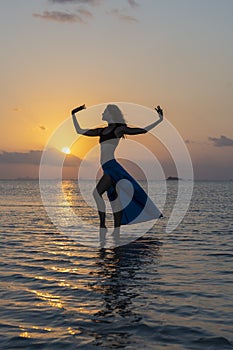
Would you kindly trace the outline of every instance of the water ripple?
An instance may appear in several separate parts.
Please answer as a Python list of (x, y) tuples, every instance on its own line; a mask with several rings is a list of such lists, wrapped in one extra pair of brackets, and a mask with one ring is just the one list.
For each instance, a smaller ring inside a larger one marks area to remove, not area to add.
[[(3, 224), (1, 228), (1, 248), (0, 267), (1, 279), (0, 302), (1, 322), (0, 349), (82, 349), (89, 350), (118, 348), (132, 350), (139, 348), (162, 350), (167, 349), (228, 350), (233, 348), (232, 328), (233, 324), (232, 269), (233, 228), (232, 223), (232, 183), (213, 183), (200, 182), (195, 185), (193, 201), (184, 220), (176, 230), (169, 235), (165, 234), (166, 218), (143, 237), (131, 244), (113, 249), (96, 249), (83, 246), (60, 234), (49, 220), (40, 204), (37, 182), (15, 183), (15, 193), (7, 191), (7, 186), (13, 191), (12, 183), (4, 182), (4, 188), (0, 212)], [(165, 209), (168, 217), (176, 192), (175, 184), (169, 184), (170, 201)], [(70, 191), (75, 189), (75, 182), (70, 182), (68, 187)], [(31, 205), (25, 198), (25, 192), (33, 199)], [(224, 200), (225, 206), (218, 206)]]

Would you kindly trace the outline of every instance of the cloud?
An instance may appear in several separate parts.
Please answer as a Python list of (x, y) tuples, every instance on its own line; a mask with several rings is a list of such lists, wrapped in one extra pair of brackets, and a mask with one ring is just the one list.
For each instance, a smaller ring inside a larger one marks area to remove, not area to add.
[(25, 153), (17, 152), (10, 152), (2, 151), (2, 153), (0, 153), (0, 163), (5, 163), (24, 164), (39, 164), (42, 153), (42, 151), (34, 150), (30, 150), (30, 151)]
[(94, 5), (98, 5), (101, 1), (102, 0), (49, 0), (50, 3), (57, 4), (66, 4), (70, 3), (77, 4)]
[[(62, 5), (80, 5), (79, 8), (68, 11), (55, 10), (53, 11), (45, 11), (42, 13), (34, 13), (33, 16), (39, 18), (51, 21), (54, 21), (62, 23), (74, 23), (76, 22), (81, 23), (85, 23), (84, 18), (92, 18), (93, 16), (91, 12), (87, 10), (86, 6), (95, 6), (99, 5), (104, 2), (108, 2), (105, 0), (47, 0), (53, 5), (59, 4)], [(125, 13), (125, 9), (120, 10), (118, 9), (113, 9), (105, 13), (114, 15), (118, 19), (129, 23), (133, 23), (138, 22), (138, 19), (133, 16), (129, 15)], [(132, 9), (139, 6), (136, 0), (125, 0)], [(80, 7), (82, 5), (85, 7)]]
[(138, 19), (132, 16), (124, 14), (123, 12), (118, 9), (112, 9), (111, 11), (107, 12), (107, 13), (112, 15), (119, 19), (119, 20), (124, 21), (129, 23), (133, 23), (138, 22)]
[(14, 112), (20, 112), (22, 110), (20, 108), (16, 107), (11, 110)]
[(129, 5), (132, 7), (137, 7), (140, 5), (134, 0), (128, 0)]
[(80, 15), (85, 17), (88, 18), (92, 18), (93, 16), (91, 12), (83, 8), (79, 8), (77, 11)]
[(208, 143), (206, 142), (199, 142), (194, 140), (186, 139), (185, 142), (187, 145), (205, 145)]
[(214, 146), (219, 147), (233, 146), (233, 139), (231, 139), (223, 135), (222, 134), (220, 138), (215, 138), (211, 137), (207, 138), (214, 143)]
[(47, 129), (46, 126), (42, 125), (40, 125), (38, 126), (40, 130), (45, 131)]
[[(2, 151), (0, 154), (0, 164), (24, 164), (39, 165), (41, 160), (41, 158), (43, 151), (41, 150), (31, 150), (27, 152), (10, 152)], [(45, 163), (52, 166), (55, 166), (63, 160), (64, 156), (64, 154), (59, 151), (55, 149), (48, 149), (46, 152)], [(77, 166), (80, 162), (80, 158), (77, 157), (73, 155), (69, 155), (65, 156), (64, 166)]]
[(36, 17), (47, 20), (50, 20), (58, 22), (67, 23), (76, 23), (74, 22), (84, 23), (83, 18), (78, 15), (65, 12), (57, 11), (45, 11), (41, 14), (34, 13), (33, 16)]
[(77, 13), (71, 13), (60, 11), (44, 11), (43, 14), (38, 14), (34, 13), (33, 16), (47, 20), (65, 23), (85, 23), (84, 19), (82, 18), (92, 18), (93, 16), (91, 12), (86, 9), (82, 8), (80, 8), (75, 12)]
[[(104, 0), (49, 0), (50, 3), (55, 4), (76, 4), (93, 5), (91, 6), (99, 5)], [(138, 7), (139, 5), (136, 0), (127, 0), (128, 4), (132, 7)]]
[[(64, 164), (62, 164), (66, 167), (71, 167), (80, 165), (81, 159), (71, 154), (67, 155), (65, 155), (57, 149), (52, 148), (46, 150), (43, 156), (44, 156), (44, 160), (43, 164), (51, 165), (54, 166), (58, 166), (64, 159)], [(42, 155), (42, 150), (41, 153)]]

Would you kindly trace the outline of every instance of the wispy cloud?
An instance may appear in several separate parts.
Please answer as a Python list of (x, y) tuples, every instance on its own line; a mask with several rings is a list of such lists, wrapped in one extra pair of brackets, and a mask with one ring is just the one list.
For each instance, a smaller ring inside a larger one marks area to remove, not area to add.
[(129, 5), (132, 7), (137, 7), (140, 5), (134, 0), (128, 0)]
[(50, 3), (57, 4), (66, 4), (70, 3), (77, 4), (94, 5), (97, 5), (101, 3), (101, 0), (49, 0)]
[(42, 125), (40, 125), (38, 126), (40, 130), (44, 131), (47, 130), (46, 126)]
[[(55, 9), (52, 11), (46, 10), (42, 13), (34, 13), (33, 16), (39, 18), (50, 21), (54, 21), (62, 23), (86, 23), (85, 20), (89, 19), (94, 17), (92, 13), (88, 10), (88, 6), (98, 6), (105, 2), (106, 4), (109, 1), (105, 0), (49, 0), (47, 1), (53, 5), (67, 5), (65, 10), (60, 10)], [(129, 5), (127, 9), (118, 9), (116, 8), (106, 12), (108, 14), (115, 16), (118, 20), (130, 23), (138, 22), (137, 18), (127, 13), (127, 10), (140, 6), (136, 0), (124, 0)], [(78, 5), (78, 8), (75, 8), (74, 5)], [(67, 6), (69, 9), (68, 11)]]
[(194, 141), (196, 140), (186, 139), (185, 142), (186, 144), (191, 145), (191, 144), (194, 145), (206, 145), (207, 143), (208, 142)]
[(125, 14), (123, 11), (124, 10), (115, 9), (113, 9), (106, 13), (110, 14), (114, 16), (118, 19), (122, 21), (124, 21), (130, 23), (134, 23), (138, 22), (138, 19), (133, 16)]
[(37, 164), (37, 166), (40, 162), (40, 160), (42, 153), (42, 151), (35, 150), (31, 150), (28, 152), (23, 153), (21, 152), (8, 152), (4, 151), (1, 153), (0, 154), (0, 163), (4, 163), (25, 164)]
[(80, 8), (76, 11), (82, 16), (88, 18), (92, 18), (93, 16), (91, 12), (83, 8)]
[(21, 108), (15, 107), (11, 110), (14, 112), (20, 112), (22, 110), (20, 109)]
[[(93, 5), (91, 6), (99, 5), (103, 0), (48, 0), (50, 3), (55, 4), (76, 4)], [(139, 5), (136, 0), (126, 0), (128, 4), (132, 7), (138, 7)], [(105, 0), (107, 3), (108, 1)]]
[[(2, 151), (0, 154), (0, 164), (24, 164), (39, 165), (43, 151), (39, 150), (31, 150), (27, 152), (10, 152)], [(55, 166), (59, 163), (64, 159), (64, 154), (55, 149), (50, 149), (46, 151), (46, 157), (43, 159), (46, 159), (46, 164), (50, 165)], [(65, 159), (64, 166), (77, 166), (78, 163), (79, 165), (80, 160), (79, 158), (73, 155), (68, 155)]]
[(214, 146), (219, 147), (224, 147), (228, 146), (232, 147), (233, 145), (233, 139), (231, 139), (223, 135), (222, 134), (220, 138), (209, 137), (209, 140), (213, 142), (214, 144)]
[(45, 11), (41, 14), (34, 13), (33, 16), (36, 17), (46, 20), (48, 20), (65, 23), (76, 23), (74, 22), (84, 23), (84, 22), (81, 16), (77, 14), (73, 14), (59, 11)]

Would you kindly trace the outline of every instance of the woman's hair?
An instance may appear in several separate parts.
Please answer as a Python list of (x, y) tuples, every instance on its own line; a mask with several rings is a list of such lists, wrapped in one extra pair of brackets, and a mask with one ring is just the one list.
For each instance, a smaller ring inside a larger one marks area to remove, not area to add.
[(117, 105), (112, 104), (108, 104), (106, 108), (106, 109), (111, 115), (113, 119), (113, 120), (115, 123), (126, 124), (125, 118), (124, 117), (121, 111)]

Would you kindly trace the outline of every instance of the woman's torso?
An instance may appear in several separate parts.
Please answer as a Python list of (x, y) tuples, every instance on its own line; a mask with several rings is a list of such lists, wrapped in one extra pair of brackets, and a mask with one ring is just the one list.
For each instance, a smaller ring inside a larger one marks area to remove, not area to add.
[(100, 144), (100, 148), (101, 154), (100, 160), (101, 164), (103, 164), (110, 160), (115, 158), (114, 152), (120, 140), (119, 131), (123, 124), (113, 124), (115, 125), (110, 124), (110, 125), (102, 130), (100, 136), (100, 141), (99, 139)]

